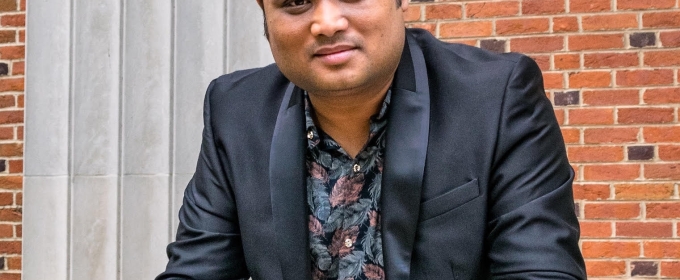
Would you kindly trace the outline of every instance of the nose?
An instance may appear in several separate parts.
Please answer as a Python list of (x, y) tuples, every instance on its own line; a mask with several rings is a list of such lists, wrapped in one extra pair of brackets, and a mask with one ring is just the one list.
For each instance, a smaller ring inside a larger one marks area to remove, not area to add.
[(332, 37), (336, 33), (347, 29), (349, 24), (343, 13), (342, 8), (337, 2), (336, 0), (319, 0), (314, 8), (313, 15), (313, 22), (311, 27), (311, 31), (314, 36), (321, 36)]

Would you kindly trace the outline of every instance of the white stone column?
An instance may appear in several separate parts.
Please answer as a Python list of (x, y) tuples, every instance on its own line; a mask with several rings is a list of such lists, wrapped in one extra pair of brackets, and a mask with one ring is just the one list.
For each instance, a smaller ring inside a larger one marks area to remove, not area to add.
[(162, 271), (166, 262), (165, 247), (174, 236), (178, 211), (186, 184), (193, 173), (201, 141), (203, 96), (209, 81), (223, 73), (272, 63), (267, 43), (263, 36), (261, 12), (254, 1), (232, 0), (150, 0), (140, 1), (118, 0), (55, 0), (51, 1), (28, 1), (25, 174), (24, 198), (23, 279), (107, 279), (151, 279)]

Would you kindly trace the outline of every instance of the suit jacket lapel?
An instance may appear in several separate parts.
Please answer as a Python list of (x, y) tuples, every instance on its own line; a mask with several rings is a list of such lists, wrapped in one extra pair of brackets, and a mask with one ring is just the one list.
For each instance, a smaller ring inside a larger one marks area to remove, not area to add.
[(412, 254), (419, 214), (421, 191), (428, 143), (430, 108), (429, 88), (425, 62), (422, 51), (413, 38), (407, 33), (407, 38), (400, 64), (395, 75), (388, 117), (384, 171), (382, 187), (382, 233), (386, 279), (395, 280), (409, 280)]
[(278, 115), (271, 144), (269, 170), (272, 211), (276, 235), (277, 248), (275, 248), (279, 258), (284, 279), (311, 279), (310, 261), (308, 251), (308, 233), (306, 205), (305, 162), (305, 128), (303, 96), (300, 89), (290, 83), (284, 96)]

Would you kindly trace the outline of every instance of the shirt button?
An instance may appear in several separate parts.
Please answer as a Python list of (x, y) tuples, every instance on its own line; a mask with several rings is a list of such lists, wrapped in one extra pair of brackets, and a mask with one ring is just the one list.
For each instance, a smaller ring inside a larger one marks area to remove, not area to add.
[(359, 172), (361, 170), (361, 166), (359, 164), (355, 164), (353, 167), (353, 171), (355, 172)]
[(314, 135), (313, 131), (310, 130), (307, 135), (307, 138), (310, 140), (312, 140), (314, 136)]
[(351, 248), (353, 244), (352, 240), (349, 238), (347, 238), (344, 243), (344, 244), (347, 248)]

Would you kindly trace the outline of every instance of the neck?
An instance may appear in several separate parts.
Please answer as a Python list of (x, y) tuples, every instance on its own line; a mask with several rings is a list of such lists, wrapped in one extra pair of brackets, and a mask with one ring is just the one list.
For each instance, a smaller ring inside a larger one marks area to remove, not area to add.
[(349, 156), (354, 157), (358, 154), (368, 140), (370, 127), (370, 118), (379, 112), (387, 91), (391, 85), (392, 78), (388, 82), (372, 90), (344, 94), (308, 93), (315, 112), (314, 116), (316, 125), (329, 135), (347, 152)]

